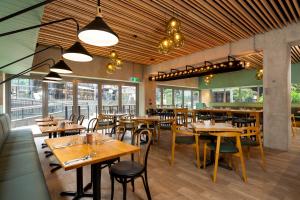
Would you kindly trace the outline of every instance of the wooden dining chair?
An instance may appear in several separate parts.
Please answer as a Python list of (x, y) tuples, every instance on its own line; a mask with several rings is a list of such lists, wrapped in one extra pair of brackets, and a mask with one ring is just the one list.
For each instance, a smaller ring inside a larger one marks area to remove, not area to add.
[[(229, 154), (231, 154), (240, 158), (243, 179), (246, 183), (247, 179), (246, 170), (244, 160), (241, 143), (241, 132), (218, 132), (216, 133), (210, 133), (210, 135), (214, 135), (217, 139), (216, 143), (212, 142), (208, 143), (204, 143), (204, 169), (206, 166), (206, 160), (207, 150), (214, 151), (215, 151), (215, 159), (214, 168), (213, 179), (212, 177), (213, 182), (216, 182), (218, 166), (219, 161), (220, 153)], [(236, 141), (222, 141), (223, 138), (232, 138)]]
[[(123, 188), (123, 200), (126, 200), (127, 187), (127, 183), (131, 183), (133, 192), (135, 191), (134, 183), (136, 178), (142, 178), (143, 183), (147, 196), (147, 200), (151, 200), (150, 188), (149, 188), (147, 171), (147, 167), (148, 155), (150, 150), (152, 134), (150, 130), (145, 129), (141, 131), (135, 131), (133, 135), (131, 144), (139, 147), (142, 149), (136, 154), (132, 154), (131, 160), (123, 160), (111, 166), (109, 170), (110, 175), (111, 179), (111, 200), (113, 200), (114, 196), (114, 180), (122, 184)], [(146, 144), (141, 142), (147, 140)]]
[(176, 125), (179, 125), (187, 127), (188, 123), (188, 109), (186, 108), (177, 108), (175, 109), (174, 110), (174, 117)]
[(241, 141), (242, 147), (246, 147), (247, 151), (247, 157), (250, 158), (250, 149), (254, 147), (258, 147), (260, 152), (262, 168), (265, 169), (265, 157), (263, 147), (262, 138), (260, 132), (260, 128), (258, 127), (250, 127), (252, 126), (244, 128), (244, 132), (245, 133), (241, 134)]
[(197, 167), (200, 168), (200, 161), (199, 138), (198, 134), (195, 134), (191, 129), (190, 131), (187, 127), (181, 126), (176, 125), (176, 122), (174, 122), (171, 128), (172, 128), (172, 137), (171, 156), (171, 165), (175, 164), (174, 163), (175, 157), (175, 151), (176, 145), (192, 145), (194, 149), (195, 154), (196, 162)]

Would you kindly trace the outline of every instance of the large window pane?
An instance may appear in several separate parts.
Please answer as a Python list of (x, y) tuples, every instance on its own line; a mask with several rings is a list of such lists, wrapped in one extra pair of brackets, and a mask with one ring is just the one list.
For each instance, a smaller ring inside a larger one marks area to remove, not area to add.
[(192, 98), (191, 95), (191, 90), (184, 90), (184, 107), (187, 108), (191, 108), (192, 104), (191, 99)]
[(16, 127), (30, 125), (36, 124), (35, 123), (34, 119), (42, 117), (42, 81), (38, 80), (22, 78), (18, 78), (11, 81), (11, 113), (12, 127)]
[(124, 113), (136, 114), (136, 87), (134, 86), (122, 86), (122, 109)]
[(196, 109), (198, 104), (200, 103), (200, 92), (198, 91), (192, 91), (193, 97), (193, 109)]
[(105, 113), (111, 113), (118, 112), (119, 110), (119, 96), (118, 85), (102, 85), (102, 111)]
[(172, 102), (173, 98), (172, 93), (172, 89), (166, 88), (164, 88), (163, 91), (163, 106), (167, 106), (168, 107), (172, 106), (173, 103)]
[(157, 107), (161, 107), (161, 88), (156, 88), (156, 105)]
[(78, 83), (78, 106), (80, 106), (80, 114), (85, 116), (84, 122), (84, 125), (88, 125), (89, 118), (90, 119), (98, 116), (98, 84), (88, 83)]
[(52, 116), (67, 118), (72, 114), (73, 98), (73, 85), (70, 81), (66, 83), (48, 83), (48, 111), (49, 115), (54, 115)]
[(174, 101), (175, 107), (179, 107), (179, 108), (183, 107), (183, 90), (179, 90), (175, 89), (174, 92)]

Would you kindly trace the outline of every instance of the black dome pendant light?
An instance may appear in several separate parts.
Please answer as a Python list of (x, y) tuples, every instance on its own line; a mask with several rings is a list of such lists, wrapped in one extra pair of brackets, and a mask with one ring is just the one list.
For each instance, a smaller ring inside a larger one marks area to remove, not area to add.
[(98, 0), (97, 13), (97, 15), (94, 20), (87, 25), (79, 31), (78, 36), (79, 39), (85, 43), (96, 46), (103, 46), (103, 47), (116, 45), (119, 41), (119, 37), (118, 36), (105, 22), (102, 17), (101, 7), (100, 0)]

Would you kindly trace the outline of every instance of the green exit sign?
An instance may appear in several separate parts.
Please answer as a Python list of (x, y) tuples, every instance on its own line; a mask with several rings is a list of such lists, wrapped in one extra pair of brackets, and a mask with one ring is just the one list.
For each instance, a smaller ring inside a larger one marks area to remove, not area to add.
[(136, 77), (130, 77), (130, 80), (133, 82), (140, 82), (140, 78)]

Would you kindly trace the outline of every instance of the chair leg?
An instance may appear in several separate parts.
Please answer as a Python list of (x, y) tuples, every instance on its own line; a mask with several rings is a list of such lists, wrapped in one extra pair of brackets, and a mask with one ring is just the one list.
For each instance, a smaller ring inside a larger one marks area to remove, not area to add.
[(126, 179), (124, 179), (122, 180), (123, 192), (123, 200), (126, 200), (126, 198), (127, 186)]
[(237, 137), (237, 146), (239, 153), (238, 152), (240, 159), (241, 165), (243, 178), (245, 183), (246, 181), (247, 183), (247, 178), (245, 165), (242, 149), (240, 139), (240, 137)]
[(262, 142), (260, 137), (259, 139), (258, 139), (260, 144), (259, 145), (260, 152), (261, 156), (262, 163), (262, 167), (265, 171), (265, 158)]
[(113, 200), (114, 196), (114, 178), (111, 174), (110, 179), (111, 177), (111, 200)]
[(135, 192), (135, 190), (134, 179), (132, 179), (131, 182), (132, 187), (132, 191)]
[[(176, 146), (175, 141), (175, 136), (173, 136), (172, 141), (172, 145), (171, 149), (172, 147), (171, 152), (171, 167), (174, 163), (175, 155), (175, 144)], [(173, 134), (175, 134), (174, 132)]]
[(196, 154), (196, 158), (197, 168), (200, 168), (200, 160), (199, 145), (199, 139), (198, 135), (195, 135), (195, 141), (196, 145), (195, 143), (196, 147), (195, 145)]
[(144, 179), (143, 175), (142, 177), (141, 175), (143, 182), (146, 192), (148, 200), (151, 200), (151, 196), (148, 182), (147, 173), (146, 171), (145, 173), (145, 181)]
[(219, 155), (220, 147), (221, 137), (218, 137), (217, 139), (217, 143), (215, 155), (215, 162), (213, 178), (213, 182), (216, 182), (217, 175), (218, 163), (219, 159)]
[(203, 165), (203, 169), (207, 168), (206, 167), (207, 151), (207, 144), (205, 141), (204, 146), (204, 148), (203, 155), (204, 153), (203, 158), (204, 156)]

